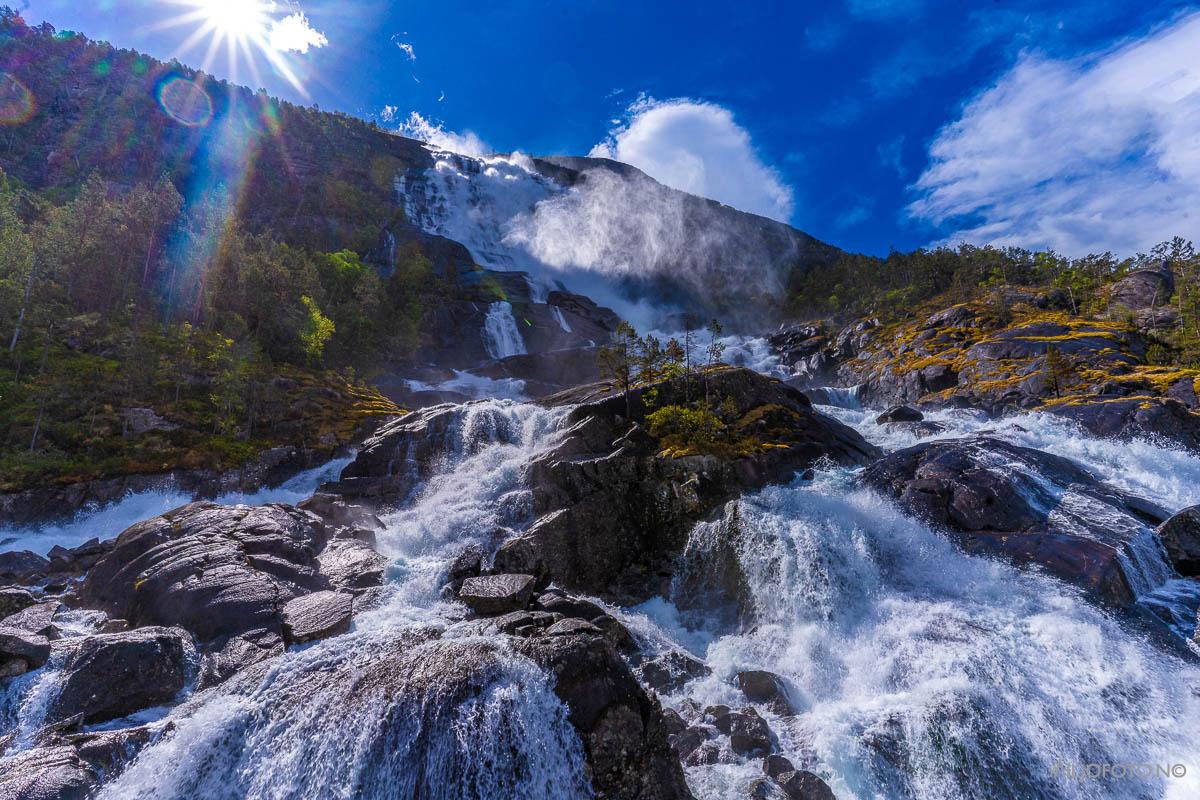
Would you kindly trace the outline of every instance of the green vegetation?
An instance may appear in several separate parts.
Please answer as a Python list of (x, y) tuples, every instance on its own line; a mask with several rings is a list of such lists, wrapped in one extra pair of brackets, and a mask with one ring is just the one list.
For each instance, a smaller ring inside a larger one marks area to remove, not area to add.
[(1167, 264), (1175, 279), (1176, 291), (1171, 298), (1162, 298), (1162, 312), (1172, 312), (1167, 323), (1150, 325), (1156, 362), (1200, 368), (1200, 260), (1191, 243), (1178, 237), (1153, 248), (1150, 253), (1119, 259), (1109, 252), (1071, 259), (1052, 252), (1037, 252), (1016, 248), (977, 247), (969, 245), (891, 253), (884, 259), (846, 253), (827, 268), (793, 271), (789, 283), (788, 312), (795, 317), (833, 316), (847, 319), (872, 315), (885, 324), (918, 317), (957, 303), (977, 303), (980, 321), (989, 329), (1002, 328), (1014, 322), (1014, 310), (1005, 297), (1004, 287), (1020, 287), (1061, 292), (1070, 314), (1076, 318), (1117, 317), (1123, 312), (1109, 299), (1112, 285), (1132, 271)]

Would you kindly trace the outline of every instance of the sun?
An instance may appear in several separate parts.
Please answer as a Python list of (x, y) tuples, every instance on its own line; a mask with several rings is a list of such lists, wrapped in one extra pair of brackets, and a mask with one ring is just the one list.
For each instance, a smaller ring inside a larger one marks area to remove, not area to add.
[(244, 65), (257, 85), (261, 85), (260, 63), (265, 62), (302, 94), (307, 94), (287, 54), (289, 49), (280, 45), (279, 34), (292, 19), (279, 17), (280, 5), (272, 0), (164, 0), (167, 4), (184, 7), (181, 13), (155, 25), (156, 29), (183, 27), (194, 28), (180, 46), (180, 52), (185, 54), (201, 46), (205, 47), (201, 67), (208, 72), (220, 58), (224, 57), (230, 78), (235, 81), (242, 80), (241, 70)]

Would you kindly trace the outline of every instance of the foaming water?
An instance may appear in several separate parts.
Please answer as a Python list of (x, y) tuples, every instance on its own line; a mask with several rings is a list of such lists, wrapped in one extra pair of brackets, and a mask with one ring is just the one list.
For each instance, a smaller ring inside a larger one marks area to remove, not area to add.
[(820, 410), (855, 428), (869, 441), (888, 450), (900, 449), (922, 442), (974, 434), (986, 434), (1023, 446), (1041, 450), (1068, 458), (1084, 466), (1098, 478), (1120, 489), (1154, 501), (1173, 512), (1200, 502), (1200, 456), (1178, 447), (1142, 438), (1125, 441), (1092, 437), (1073, 422), (1045, 413), (1031, 412), (993, 420), (981, 412), (966, 410), (925, 411), (925, 419), (946, 427), (941, 433), (919, 435), (903, 425), (882, 425), (875, 422), (878, 410), (822, 406)]
[[(715, 674), (692, 683), (668, 702), (744, 703), (730, 680), (739, 669), (766, 669), (785, 677), (800, 713), (790, 720), (771, 717), (783, 750), (796, 763), (825, 776), (839, 797), (988, 798), (1136, 798), (1197, 796), (1200, 781), (1194, 773), (1179, 779), (1076, 781), (1067, 770), (1090, 764), (1200, 764), (1200, 743), (1184, 723), (1200, 712), (1200, 669), (1149, 644), (1066, 585), (1046, 576), (960, 553), (949, 542), (870, 493), (853, 489), (847, 475), (821, 475), (815, 483), (771, 488), (730, 506), (725, 520), (699, 525), (692, 535), (692, 560), (712, 545), (717, 526), (736, 526), (734, 551), (753, 610), (753, 624), (737, 630), (707, 630), (703, 656)], [(723, 798), (744, 792), (756, 769), (731, 766), (689, 769), (689, 782), (701, 798)], [(669, 638), (671, 627), (651, 621), (642, 624)], [(697, 634), (679, 644), (696, 648)]]
[(525, 354), (527, 351), (516, 322), (513, 316), (511, 303), (503, 301), (497, 301), (490, 304), (484, 323), (483, 334), (486, 349), (493, 359), (498, 359)]
[(495, 400), (463, 406), (441, 458), (441, 469), (415, 495), (409, 506), (384, 518), (385, 528), (378, 536), (380, 550), (392, 558), (385, 595), (377, 608), (357, 614), (351, 633), (294, 650), (266, 666), (252, 669), (176, 710), (169, 718), (173, 731), (139, 755), (131, 767), (99, 795), (104, 798), (165, 797), (260, 798), (411, 797), (484, 800), (582, 798), (591, 796), (581, 745), (548, 676), (528, 660), (491, 639), (434, 637), (463, 614), (457, 604), (442, 600), (440, 590), (453, 559), (469, 544), (489, 550), (528, 521), (530, 507), (523, 469), (533, 455), (553, 442), (565, 411)]
[[(195, 497), (166, 481), (161, 489), (128, 494), (119, 501), (100, 508), (84, 507), (69, 521), (36, 526), (0, 526), (0, 551), (15, 551), (28, 550), (44, 555), (55, 546), (70, 548), (80, 545), (93, 538), (104, 540), (112, 538), (137, 522), (162, 514), (191, 502)], [(324, 482), (334, 480), (353, 457), (341, 457), (296, 475), (276, 487), (249, 492), (230, 492), (213, 499), (222, 505), (281, 503), (296, 503), (308, 498)]]

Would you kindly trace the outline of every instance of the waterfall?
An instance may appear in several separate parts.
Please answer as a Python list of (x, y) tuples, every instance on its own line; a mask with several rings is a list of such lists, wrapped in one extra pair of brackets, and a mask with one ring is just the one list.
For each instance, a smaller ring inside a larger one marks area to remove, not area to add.
[[(625, 616), (643, 640), (691, 650), (715, 670), (664, 701), (737, 704), (744, 702), (730, 680), (739, 669), (767, 669), (788, 680), (801, 714), (791, 720), (772, 718), (784, 753), (796, 763), (828, 777), (838, 797), (961, 798), (1107, 798), (1195, 796), (1198, 778), (1078, 782), (1064, 770), (1090, 764), (1193, 764), (1200, 761), (1200, 743), (1182, 722), (1200, 713), (1200, 669), (1141, 640), (1070, 587), (1043, 574), (1019, 570), (1000, 561), (966, 556), (945, 539), (868, 492), (855, 489), (849, 473), (820, 474), (816, 482), (768, 489), (729, 505), (724, 519), (696, 527), (673, 594), (674, 605), (654, 601)], [(717, 799), (742, 793), (759, 769), (755, 765), (689, 769), (689, 780), (698, 797)], [(753, 619), (740, 625), (687, 614), (688, 593), (706, 582), (710, 597), (744, 594)], [(712, 576), (742, 574), (744, 586), (728, 586)], [(736, 571), (713, 568), (722, 557), (736, 559)], [(716, 526), (735, 526), (738, 535), (712, 535)], [(715, 542), (732, 543), (732, 553), (714, 551)]]
[(567, 333), (571, 333), (573, 330), (565, 318), (561, 309), (557, 306), (551, 306), (551, 311), (562, 330)]
[(526, 348), (512, 313), (512, 305), (502, 300), (490, 304), (486, 317), (482, 333), (487, 351), (494, 360), (527, 353)]
[(462, 406), (441, 445), (440, 471), (415, 492), (411, 504), (384, 518), (378, 547), (393, 559), (385, 597), (377, 608), (358, 613), (351, 633), (294, 650), (178, 707), (166, 721), (171, 727), (98, 795), (103, 798), (167, 797), (250, 798), (411, 797), (482, 800), (584, 798), (591, 796), (581, 745), (548, 674), (494, 640), (451, 635), (434, 638), (457, 617), (439, 593), (453, 559), (470, 543), (489, 550), (531, 521), (530, 501), (524, 478), (525, 467), (539, 451), (554, 444), (566, 412), (504, 401), (488, 401)]

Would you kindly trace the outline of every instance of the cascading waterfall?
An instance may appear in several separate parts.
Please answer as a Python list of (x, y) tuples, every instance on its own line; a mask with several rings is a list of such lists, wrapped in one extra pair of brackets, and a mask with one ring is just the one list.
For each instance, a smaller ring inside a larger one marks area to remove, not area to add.
[(440, 472), (424, 484), (406, 507), (384, 518), (386, 529), (379, 534), (379, 548), (393, 558), (385, 597), (376, 608), (358, 613), (351, 633), (292, 651), (180, 706), (162, 723), (172, 727), (99, 796), (106, 798), (197, 796), (214, 798), (411, 797), (482, 800), (580, 798), (591, 796), (581, 746), (548, 677), (531, 662), (490, 640), (447, 633), (435, 641), (431, 633), (444, 631), (460, 613), (439, 594), (451, 562), (468, 543), (490, 548), (530, 520), (530, 502), (523, 478), (525, 465), (539, 449), (553, 444), (564, 413), (502, 400), (463, 405), (447, 439)]
[[(788, 679), (800, 714), (792, 719), (772, 718), (784, 752), (797, 764), (828, 777), (838, 797), (987, 798), (1078, 798), (1193, 797), (1200, 788), (1199, 777), (1081, 782), (1071, 776), (1089, 764), (1193, 765), (1200, 762), (1200, 744), (1180, 722), (1200, 713), (1200, 669), (1139, 639), (1071, 588), (1047, 576), (960, 553), (950, 542), (866, 491), (855, 490), (847, 473), (821, 474), (816, 482), (770, 488), (729, 506), (725, 520), (698, 525), (676, 587), (709, 583), (709, 593), (731, 589), (712, 585), (712, 547), (732, 543), (753, 620), (739, 627), (695, 626), (696, 618), (658, 600), (625, 617), (645, 640), (694, 650), (715, 672), (687, 686), (666, 702), (743, 703), (730, 678), (741, 669), (767, 669)], [(701, 798), (739, 797), (759, 768), (753, 764), (689, 768), (690, 784)], [(717, 526), (735, 526), (738, 535), (714, 535)], [(688, 596), (674, 597), (686, 607)]]
[(512, 305), (504, 300), (491, 303), (484, 322), (483, 335), (486, 349), (492, 358), (499, 359), (517, 355), (524, 355), (527, 351), (525, 345), (512, 312)]

